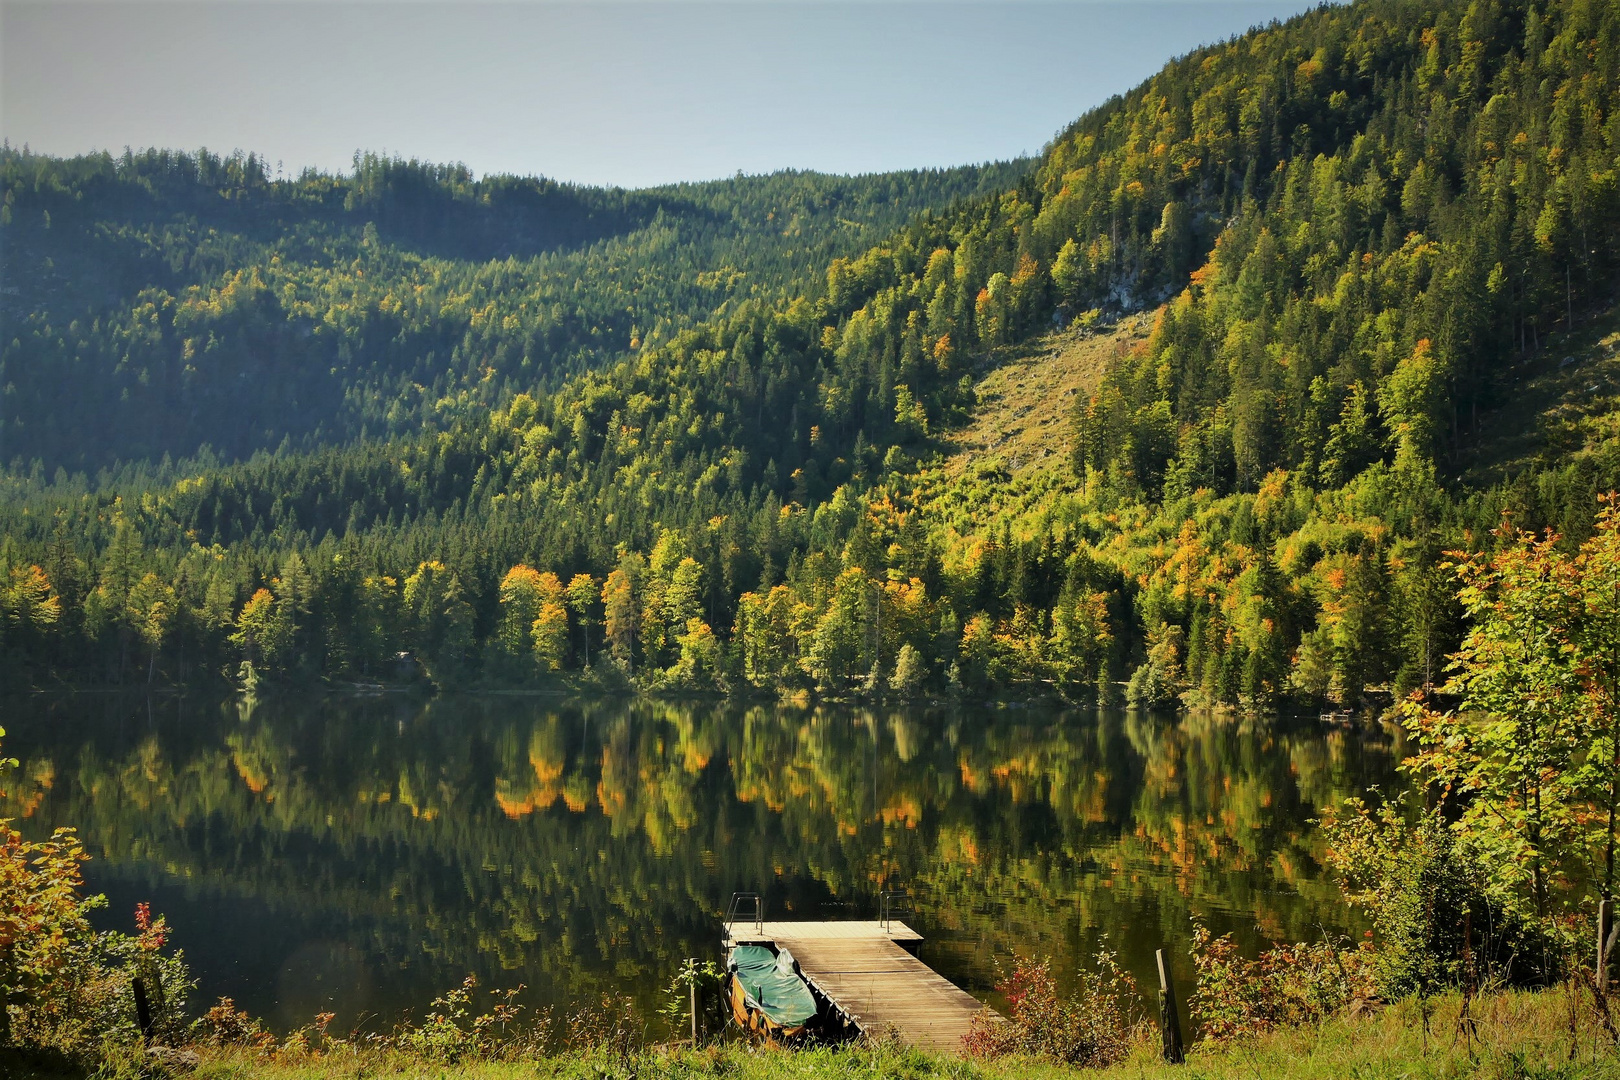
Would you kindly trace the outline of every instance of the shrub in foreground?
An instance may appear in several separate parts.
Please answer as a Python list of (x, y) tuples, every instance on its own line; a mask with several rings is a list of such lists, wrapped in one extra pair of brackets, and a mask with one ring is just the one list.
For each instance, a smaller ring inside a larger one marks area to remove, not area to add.
[(1119, 967), (1115, 953), (1105, 950), (1098, 953), (1095, 971), (1081, 972), (1073, 996), (1061, 997), (1047, 961), (1019, 957), (1009, 977), (998, 987), (1007, 997), (1008, 1013), (1005, 1020), (988, 1010), (980, 1011), (963, 1043), (970, 1054), (982, 1057), (1016, 1054), (1044, 1057), (1075, 1066), (1098, 1067), (1121, 1061), (1130, 1050), (1136, 1025), (1131, 1016), (1138, 999), (1133, 979)]
[(163, 917), (153, 918), (145, 903), (135, 910), (136, 933), (96, 932), (90, 924), (89, 913), (105, 905), (105, 897), (83, 895), (80, 867), (88, 858), (72, 829), (58, 829), (48, 840), (28, 841), (5, 821), (0, 821), (0, 1043), (53, 1051), (81, 1060), (95, 1055), (103, 1042), (137, 1040), (140, 1034), (134, 1001), (133, 981), (140, 978), (150, 1008), (153, 1036), (172, 1039), (182, 1035), (185, 1000), (194, 987), (181, 953), (167, 951), (168, 929)]
[(1493, 877), (1489, 861), (1481, 857), (1475, 833), (1452, 828), (1435, 811), (1407, 815), (1394, 801), (1372, 808), (1358, 797), (1324, 811), (1320, 824), (1327, 843), (1327, 860), (1348, 903), (1368, 913), (1379, 944), (1371, 963), (1380, 996), (1391, 1001), (1409, 996), (1423, 998), (1465, 984), (1477, 990), (1492, 985), (1539, 985), (1554, 978), (1570, 942), (1560, 941), (1557, 921), (1538, 918), (1510, 900)]
[(1193, 954), (1198, 980), (1188, 1003), (1200, 1022), (1203, 1041), (1219, 1044), (1233, 1042), (1284, 1027), (1317, 1023), (1376, 998), (1370, 947), (1342, 950), (1325, 943), (1280, 944), (1249, 960), (1240, 956), (1230, 934), (1215, 938), (1205, 926), (1195, 924)]

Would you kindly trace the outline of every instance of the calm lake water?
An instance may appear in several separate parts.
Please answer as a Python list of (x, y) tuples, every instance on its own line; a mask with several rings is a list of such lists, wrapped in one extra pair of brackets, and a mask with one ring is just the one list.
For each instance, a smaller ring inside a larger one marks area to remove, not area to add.
[(1319, 808), (1375, 785), (1393, 785), (1396, 750), (1385, 737), (1324, 730), (1314, 721), (1244, 721), (1106, 711), (814, 708), (515, 698), (268, 698), (255, 701), (74, 695), (4, 702), (5, 750), (22, 761), (0, 811), (35, 836), (63, 823), (78, 826), (93, 856), (87, 882), (111, 900), (100, 921), (129, 930), (137, 901), (167, 915), (209, 1001), (226, 994), (283, 1030), (331, 1009), (340, 1028), (391, 1023), (473, 972), (484, 987), (526, 986), (532, 1004), (571, 1003), (622, 990), (652, 1009), (682, 957), (716, 957), (720, 916), (733, 890), (763, 890), (769, 918), (873, 917), (885, 883), (909, 887), (924, 960), (975, 994), (990, 996), (998, 966), (1015, 952), (1049, 956), (1066, 979), (1107, 939), (1148, 986), (1154, 948), (1170, 946), (1185, 981), (1192, 919), (1235, 933), (1246, 947), (1360, 930), (1320, 867), (1311, 819)]

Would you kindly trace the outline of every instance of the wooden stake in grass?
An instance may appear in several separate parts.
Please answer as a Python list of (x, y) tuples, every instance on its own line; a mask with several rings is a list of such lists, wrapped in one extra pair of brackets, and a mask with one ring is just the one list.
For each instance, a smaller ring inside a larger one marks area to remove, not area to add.
[(689, 962), (693, 977), (689, 980), (689, 1005), (690, 1009), (692, 1045), (695, 1050), (698, 1046), (699, 1040), (698, 991), (696, 972), (698, 962), (694, 959)]
[(132, 979), (132, 987), (137, 1017), (143, 1040), (147, 1042), (151, 1041), (153, 1026), (153, 1019), (144, 981), (141, 977), (137, 976)]
[(1610, 899), (1600, 901), (1597, 928), (1596, 984), (1600, 991), (1608, 991), (1609, 985), (1613, 952), (1615, 941), (1615, 925), (1613, 903)]
[(1597, 923), (1597, 948), (1593, 978), (1591, 984), (1594, 1008), (1605, 1031), (1616, 1045), (1620, 1045), (1620, 1028), (1616, 1027), (1609, 1002), (1609, 987), (1617, 936), (1620, 936), (1620, 925), (1616, 925), (1612, 900), (1605, 899), (1600, 902)]
[(1160, 1017), (1163, 1040), (1163, 1056), (1165, 1061), (1175, 1065), (1186, 1061), (1180, 1021), (1175, 999), (1171, 974), (1164, 949), (1160, 949), (1155, 952), (1160, 986)]
[(1458, 1018), (1458, 1033), (1464, 1037), (1470, 1058), (1474, 1060), (1474, 1041), (1477, 1035), (1477, 1022), (1472, 1013), (1472, 1006), (1476, 988), (1476, 975), (1471, 940), (1471, 909), (1465, 909), (1463, 929), (1462, 980), (1462, 1003)]

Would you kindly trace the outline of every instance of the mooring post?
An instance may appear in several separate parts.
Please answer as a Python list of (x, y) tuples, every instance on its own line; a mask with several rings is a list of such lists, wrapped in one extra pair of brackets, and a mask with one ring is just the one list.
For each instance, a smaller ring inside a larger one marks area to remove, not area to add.
[(132, 987), (138, 1023), (144, 1041), (150, 1042), (152, 1034), (153, 1020), (144, 982), (141, 977), (137, 976), (132, 979)]
[(1595, 970), (1596, 981), (1599, 991), (1608, 991), (1611, 962), (1611, 951), (1613, 947), (1614, 914), (1612, 900), (1605, 899), (1600, 902), (1597, 923), (1597, 943)]
[(1163, 1056), (1165, 1061), (1174, 1064), (1184, 1063), (1185, 1058), (1181, 1027), (1174, 994), (1172, 978), (1165, 951), (1159, 948), (1156, 953), (1161, 999), (1160, 1017), (1163, 1042)]
[(697, 1048), (699, 1040), (698, 986), (697, 977), (697, 960), (693, 959), (689, 961), (690, 976), (689, 981), (689, 1002), (691, 1022), (691, 1034), (693, 1049)]

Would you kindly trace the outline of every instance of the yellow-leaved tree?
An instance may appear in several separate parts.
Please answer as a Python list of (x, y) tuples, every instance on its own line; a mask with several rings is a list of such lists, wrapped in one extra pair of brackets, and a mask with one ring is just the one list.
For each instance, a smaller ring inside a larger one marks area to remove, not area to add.
[(562, 669), (567, 653), (568, 623), (565, 601), (566, 591), (557, 575), (548, 571), (538, 575), (536, 582), (538, 601), (537, 613), (531, 624), (531, 632), (534, 654), (543, 669), (553, 671)]

